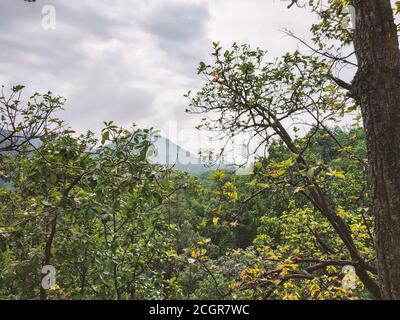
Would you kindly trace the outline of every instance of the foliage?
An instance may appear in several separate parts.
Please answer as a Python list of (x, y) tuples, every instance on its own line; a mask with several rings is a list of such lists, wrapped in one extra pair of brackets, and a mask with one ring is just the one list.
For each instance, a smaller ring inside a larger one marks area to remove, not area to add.
[[(276, 182), (287, 177), (296, 179), (295, 163), (290, 151), (280, 140), (274, 140), (268, 149), (268, 156), (259, 158), (251, 175), (239, 176), (232, 172), (220, 170), (198, 178), (147, 162), (146, 155), (153, 131), (135, 128), (125, 130), (110, 122), (105, 125), (99, 140), (91, 132), (78, 136), (60, 123), (59, 130), (40, 137), (40, 143), (26, 144), (17, 152), (2, 153), (3, 159), (0, 166), (1, 179), (8, 184), (0, 189), (0, 262), (1, 276), (0, 295), (3, 299), (160, 299), (352, 299), (370, 297), (360, 281), (353, 292), (341, 288), (341, 265), (329, 265), (306, 277), (304, 271), (320, 261), (338, 261), (343, 264), (350, 259), (341, 242), (323, 216), (309, 204), (300, 186)], [(315, 165), (313, 172), (326, 187), (325, 192), (336, 199), (339, 213), (350, 225), (358, 248), (369, 261), (375, 259), (370, 236), (371, 220), (364, 168), (359, 161), (367, 157), (361, 128), (346, 130), (335, 128), (332, 132), (340, 147), (324, 132), (311, 130), (307, 137), (298, 137), (296, 143), (301, 144), (311, 136), (307, 156)], [(41, 267), (46, 264), (55, 265), (57, 272), (57, 286), (49, 291), (40, 290)]]

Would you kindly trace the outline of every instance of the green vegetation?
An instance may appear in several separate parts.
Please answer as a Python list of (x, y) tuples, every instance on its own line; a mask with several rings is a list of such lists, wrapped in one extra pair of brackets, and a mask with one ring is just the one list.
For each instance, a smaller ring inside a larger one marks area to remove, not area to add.
[[(314, 163), (311, 171), (298, 168), (291, 153), (279, 139), (270, 144), (267, 157), (257, 159), (253, 174), (242, 176), (222, 170), (196, 177), (147, 162), (146, 155), (152, 130), (124, 130), (111, 123), (106, 123), (99, 142), (90, 132), (78, 137), (54, 118), (48, 123), (56, 123), (57, 127), (45, 128), (50, 134), (42, 136), (38, 147), (31, 143), (21, 146), (18, 153), (1, 153), (0, 177), (9, 187), (0, 187), (0, 267), (1, 271), (0, 294), (1, 299), (34, 299), (39, 297), (53, 299), (261, 299), (354, 299), (372, 297), (359, 280), (356, 290), (344, 290), (341, 285), (343, 265), (352, 263), (340, 240), (324, 217), (308, 201), (304, 186), (298, 185), (302, 175), (313, 175), (324, 187), (324, 192), (336, 200), (337, 212), (349, 224), (357, 247), (367, 261), (374, 260), (373, 242), (370, 233), (372, 220), (364, 170), (359, 160), (366, 156), (363, 132), (358, 126), (348, 130), (336, 128), (329, 135), (314, 128), (304, 137), (294, 140), (297, 144), (309, 143), (305, 157)], [(55, 265), (57, 286), (47, 292), (40, 289), (42, 265)], [(40, 107), (47, 103), (64, 103), (58, 98), (50, 96)], [(322, 267), (306, 271), (325, 261)], [(18, 87), (13, 90), (19, 92), (24, 88)]]

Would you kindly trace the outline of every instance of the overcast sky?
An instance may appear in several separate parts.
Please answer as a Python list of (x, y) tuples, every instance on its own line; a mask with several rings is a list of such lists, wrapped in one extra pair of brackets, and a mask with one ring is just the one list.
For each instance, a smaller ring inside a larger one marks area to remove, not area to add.
[[(297, 43), (281, 33), (284, 28), (292, 30), (302, 37), (307, 37), (309, 26), (316, 17), (297, 7), (287, 11), (288, 2), (279, 0), (39, 0), (35, 3), (27, 3), (20, 0), (0, 0), (0, 7), (0, 83), (9, 86), (16, 84), (26, 85), (29, 93), (51, 90), (67, 99), (66, 110), (62, 116), (77, 132), (89, 130), (99, 132), (103, 121), (112, 120), (123, 126), (128, 126), (134, 122), (142, 127), (154, 127), (160, 129), (165, 136), (177, 122), (180, 129), (193, 129), (198, 120), (184, 113), (187, 103), (183, 95), (190, 89), (195, 89), (202, 85), (195, 72), (199, 61), (208, 59), (212, 41), (219, 41), (226, 47), (234, 42), (245, 43), (267, 49), (271, 57), (296, 49)], [(56, 10), (56, 29), (42, 29), (42, 8), (46, 5), (53, 5)], [(186, 138), (181, 141), (171, 135), (171, 139), (194, 152), (198, 146), (196, 142)]]

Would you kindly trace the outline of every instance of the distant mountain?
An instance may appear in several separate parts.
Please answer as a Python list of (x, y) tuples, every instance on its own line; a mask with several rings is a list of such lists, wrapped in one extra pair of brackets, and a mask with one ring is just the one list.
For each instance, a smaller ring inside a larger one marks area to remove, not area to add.
[[(229, 165), (222, 163), (218, 165), (211, 166), (207, 166), (202, 163), (200, 156), (195, 156), (190, 152), (166, 138), (162, 137), (153, 138), (153, 145), (149, 153), (149, 160), (150, 162), (171, 167), (176, 170), (191, 173), (189, 174), (198, 175), (208, 172), (209, 170), (228, 169)], [(0, 129), (0, 142), (5, 137), (9, 135), (9, 133)], [(35, 147), (40, 147), (40, 140), (36, 139), (31, 141)], [(4, 142), (0, 147), (5, 147), (8, 142)], [(18, 138), (13, 141), (18, 141)]]
[[(14, 146), (21, 144), (27, 140), (20, 134), (10, 137), (11, 132), (0, 128), (0, 153), (3, 147), (3, 150), (7, 148), (7, 147)], [(39, 139), (35, 138), (37, 139), (31, 139), (30, 142), (35, 148), (39, 147), (41, 143)]]
[(229, 166), (223, 163), (209, 167), (211, 166), (205, 166), (202, 162), (200, 157), (195, 155), (166, 138), (162, 137), (154, 138), (153, 144), (153, 148), (149, 153), (149, 160), (153, 163), (170, 166), (174, 168), (175, 170), (187, 172), (192, 174), (197, 175), (207, 172), (210, 170), (227, 169)]
[(3, 141), (8, 135), (9, 137), (9, 135), (8, 131), (5, 130), (0, 128), (0, 148), (3, 147), (7, 146), (6, 145), (6, 142), (1, 143), (1, 141)]

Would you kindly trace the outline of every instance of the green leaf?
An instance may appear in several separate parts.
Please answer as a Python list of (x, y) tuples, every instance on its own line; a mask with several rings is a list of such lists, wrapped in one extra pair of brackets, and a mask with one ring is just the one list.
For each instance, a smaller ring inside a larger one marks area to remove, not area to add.
[(104, 131), (102, 134), (102, 139), (101, 144), (105, 145), (104, 144), (105, 142), (109, 140), (110, 134), (110, 132), (108, 131)]

